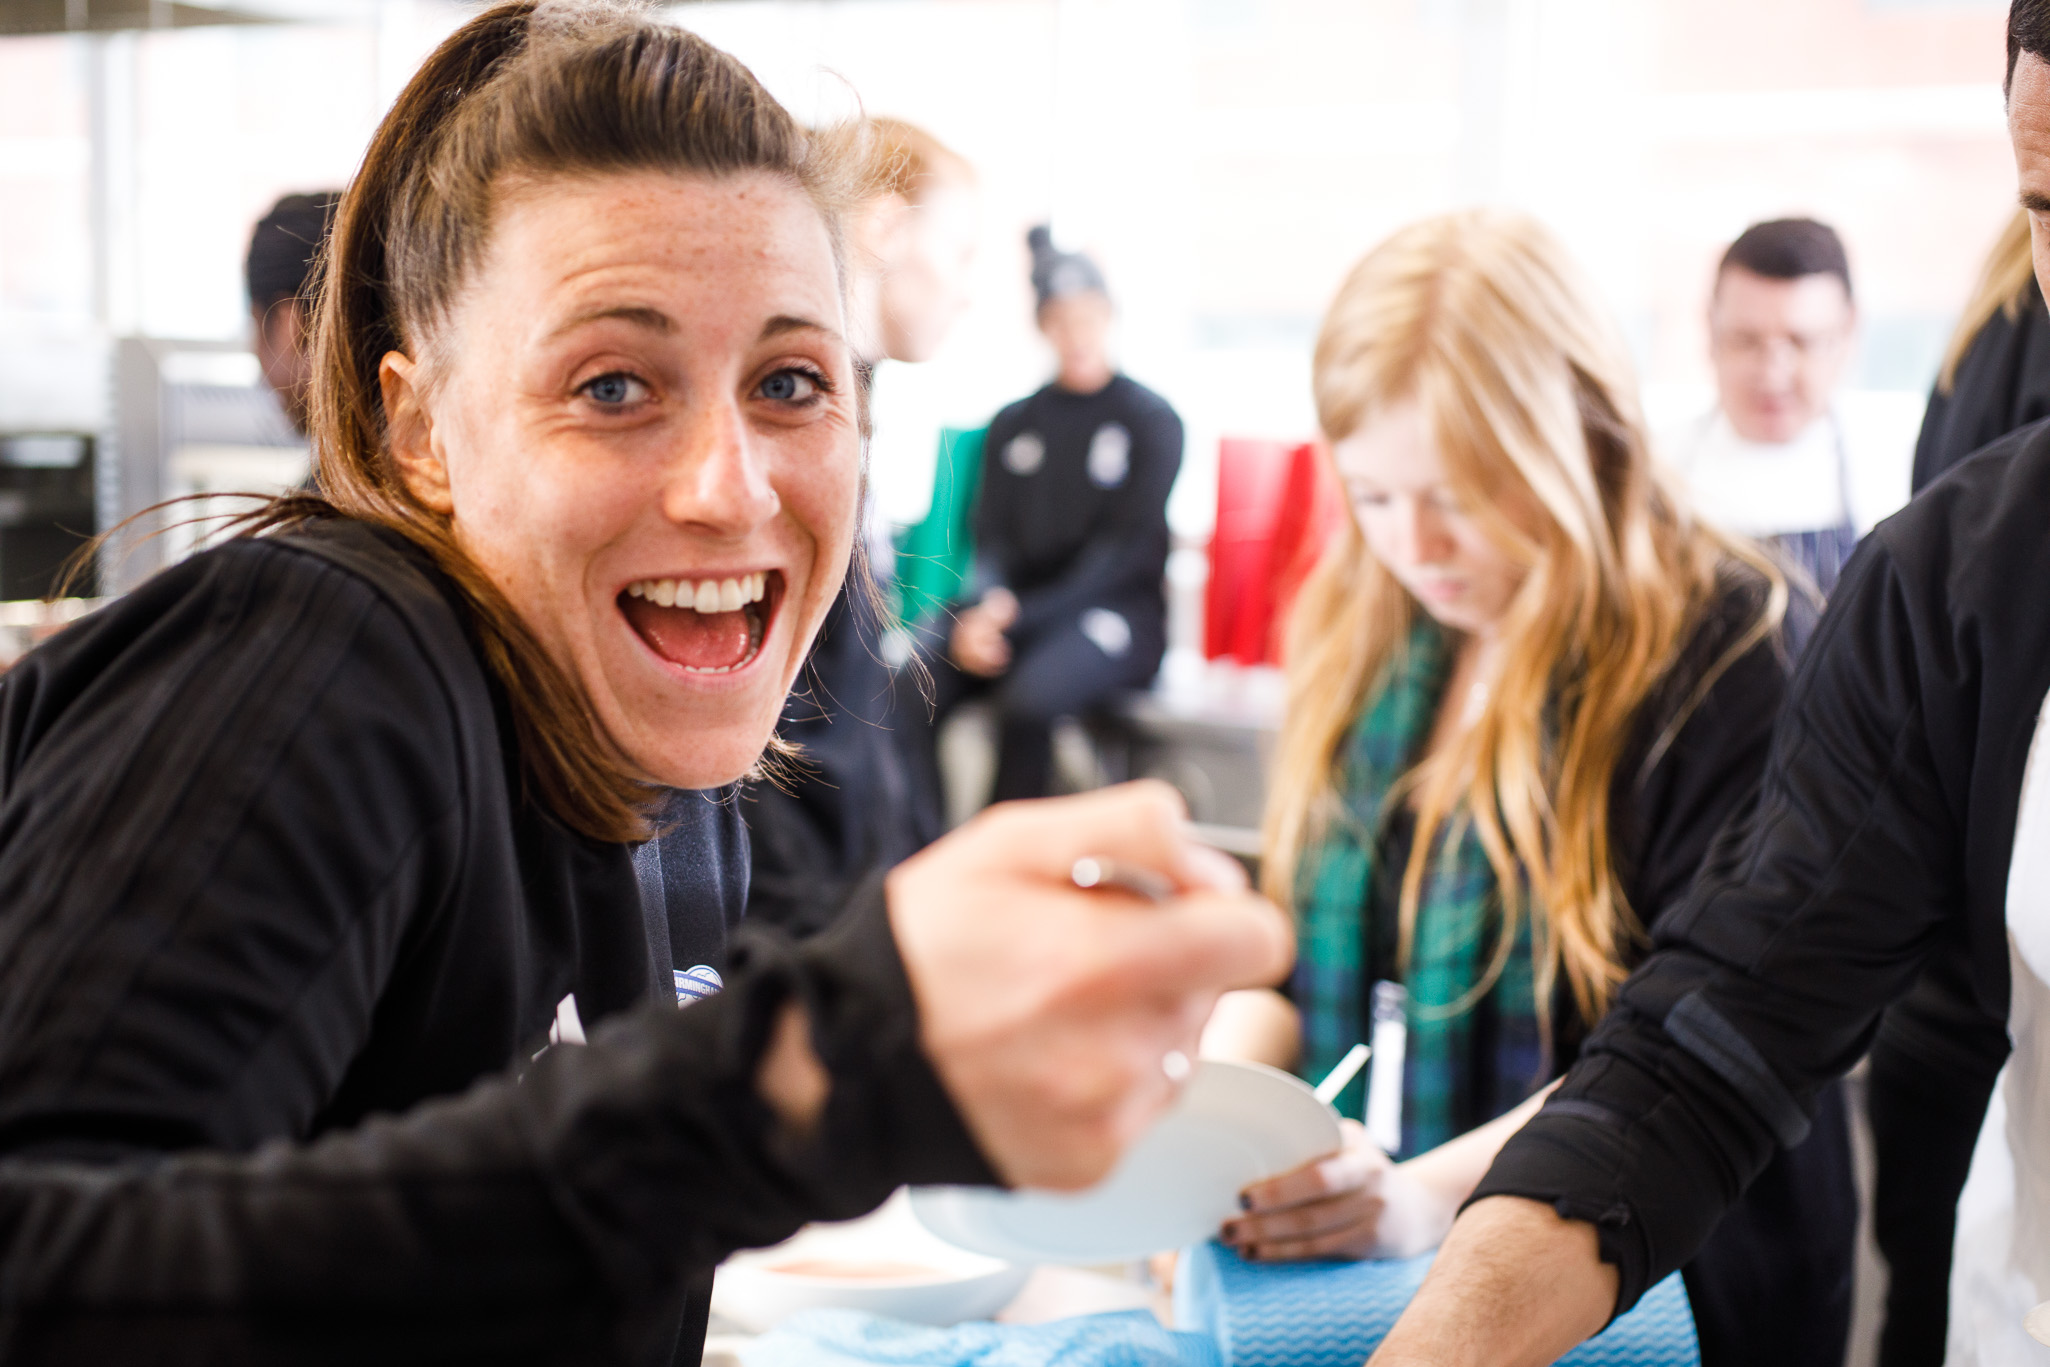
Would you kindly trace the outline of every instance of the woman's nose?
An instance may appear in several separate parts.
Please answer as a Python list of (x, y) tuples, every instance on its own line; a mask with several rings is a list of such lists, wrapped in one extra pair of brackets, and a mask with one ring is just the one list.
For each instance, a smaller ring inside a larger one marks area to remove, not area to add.
[(717, 405), (694, 411), (686, 420), (675, 467), (663, 490), (663, 512), (671, 523), (715, 536), (731, 538), (747, 535), (777, 514), (781, 500), (773, 484), (765, 450), (752, 436), (740, 414), (728, 405)]
[(1411, 555), (1415, 562), (1422, 564), (1433, 564), (1449, 558), (1453, 548), (1453, 541), (1436, 510), (1420, 499), (1413, 504), (1408, 524)]

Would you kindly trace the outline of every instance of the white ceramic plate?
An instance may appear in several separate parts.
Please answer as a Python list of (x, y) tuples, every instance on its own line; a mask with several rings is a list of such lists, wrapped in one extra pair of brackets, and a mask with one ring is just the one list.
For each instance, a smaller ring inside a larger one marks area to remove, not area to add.
[(714, 1312), (753, 1332), (765, 1331), (796, 1311), (822, 1307), (853, 1308), (898, 1319), (943, 1326), (990, 1316), (1017, 1296), (1031, 1269), (945, 1243), (926, 1230), (911, 1213), (902, 1189), (874, 1213), (859, 1220), (809, 1226), (781, 1245), (732, 1255), (717, 1271), (711, 1304)]
[(1239, 1209), (1236, 1196), (1244, 1186), (1337, 1150), (1341, 1141), (1337, 1117), (1301, 1079), (1258, 1064), (1203, 1061), (1175, 1105), (1128, 1153), (1108, 1178), (1083, 1192), (1002, 1191), (967, 1187), (913, 1188), (910, 1200), (918, 1219), (937, 1236), (965, 1249), (1016, 1262), (1094, 1264), (1140, 1258), (1204, 1240)]

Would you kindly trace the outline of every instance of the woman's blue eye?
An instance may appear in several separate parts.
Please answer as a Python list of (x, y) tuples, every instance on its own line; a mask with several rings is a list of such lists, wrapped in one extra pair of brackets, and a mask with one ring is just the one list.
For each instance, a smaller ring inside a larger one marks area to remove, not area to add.
[(588, 382), (583, 388), (583, 392), (596, 402), (610, 406), (622, 406), (638, 398), (643, 386), (631, 376), (621, 373), (602, 375)]
[(758, 391), (763, 397), (776, 402), (800, 402), (810, 398), (821, 389), (819, 381), (811, 375), (799, 370), (781, 370), (770, 375), (764, 379)]

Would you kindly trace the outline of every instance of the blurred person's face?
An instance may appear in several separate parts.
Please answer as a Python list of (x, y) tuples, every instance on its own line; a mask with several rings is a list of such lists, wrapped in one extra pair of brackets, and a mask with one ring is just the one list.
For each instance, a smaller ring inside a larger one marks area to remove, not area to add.
[(859, 454), (852, 368), (827, 227), (800, 189), (765, 174), (711, 178), (653, 172), (538, 182), (501, 198), (486, 255), (426, 358), (387, 354), (383, 376), (393, 452), (414, 494), (451, 517), (456, 538), (587, 698), (604, 733), (627, 763), (660, 784), (699, 789), (735, 780), (760, 757), (809, 642), (842, 580), (854, 526)]
[(307, 432), (307, 388), (310, 377), (310, 350), (305, 311), (298, 299), (286, 299), (252, 313), (256, 354), (265, 381), (276, 394), (295, 428), (303, 435)]
[(2050, 255), (2050, 64), (2025, 51), (2018, 56), (2008, 94), (2008, 125), (2017, 166), (2020, 201), (2029, 214), (2035, 274), (2049, 296), (2050, 292)]
[(1527, 571), (1497, 546), (1454, 487), (1423, 405), (1413, 398), (1373, 411), (1355, 432), (1331, 445), (1334, 461), (1369, 551), (1438, 623), (1455, 630), (1485, 636), (1503, 619)]
[(917, 362), (930, 359), (969, 304), (973, 262), (979, 236), (979, 199), (973, 187), (931, 184), (916, 205), (895, 200), (893, 240), (884, 253), (885, 265), (878, 298), (879, 326), (883, 355), (898, 361)]
[(1038, 310), (1038, 327), (1056, 355), (1060, 379), (1098, 387), (1109, 378), (1109, 336), (1114, 315), (1108, 297), (1091, 289), (1052, 298)]
[(1739, 435), (1752, 442), (1777, 443), (1793, 440), (1826, 411), (1850, 354), (1857, 315), (1843, 283), (1834, 274), (1813, 274), (1789, 280), (1771, 279), (1734, 265), (1721, 273), (1710, 305), (1709, 320), (1711, 351), (1721, 408)]

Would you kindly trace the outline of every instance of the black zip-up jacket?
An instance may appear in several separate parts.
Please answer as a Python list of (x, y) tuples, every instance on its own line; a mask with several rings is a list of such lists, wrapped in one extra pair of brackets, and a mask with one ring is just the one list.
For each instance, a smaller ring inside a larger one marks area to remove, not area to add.
[[(695, 1361), (682, 1309), (694, 1275), (737, 1247), (776, 1241), (808, 1219), (859, 1214), (904, 1180), (988, 1180), (988, 1172), (917, 1048), (914, 1010), (874, 887), (839, 932), (806, 951), (743, 928), (726, 959), (726, 993), (679, 1012), (642, 916), (646, 885), (711, 886), (681, 847), (649, 859), (571, 834), (526, 797), (503, 700), (479, 661), (451, 587), (402, 537), (340, 520), (286, 536), (234, 543), (184, 562), (32, 654), (0, 687), (0, 1359), (8, 1362)], [(779, 1136), (752, 1083), (770, 1019), (793, 995), (806, 1003), (835, 1088), (822, 1134), (802, 1148)], [(559, 1000), (572, 991), (594, 1045), (542, 1053)], [(666, 917), (675, 953), (711, 952), (700, 918)]]
[(1164, 648), (1165, 610), (1162, 581), (1171, 542), (1165, 508), (1183, 456), (1183, 425), (1171, 406), (1155, 393), (1120, 373), (1094, 394), (1076, 394), (1051, 383), (997, 413), (988, 430), (973, 524), (980, 591), (998, 583), (1015, 593), (1020, 607), (1009, 635), (1023, 641), (1076, 619), (1090, 606), (1114, 609), (1126, 617), (1143, 654)]
[(1850, 565), (1795, 676), (1753, 815), (1724, 831), (1685, 902), (1658, 923), (1654, 947), (1545, 1109), (1506, 1146), (1473, 1199), (1504, 1193), (1542, 1200), (1597, 1227), (1603, 1256), (1620, 1268), (1619, 1311), (1686, 1259), (1773, 1153), (1805, 1134), (1815, 1093), (1864, 1054), (1882, 1010), (1909, 988), (1926, 959), (1952, 948), (1968, 957), (1970, 989), (1983, 1011), (2004, 1019), (2008, 995), (2005, 894), (2024, 767), (2050, 679), (2050, 532), (2050, 423), (2022, 430), (1960, 466), (1868, 537)]

